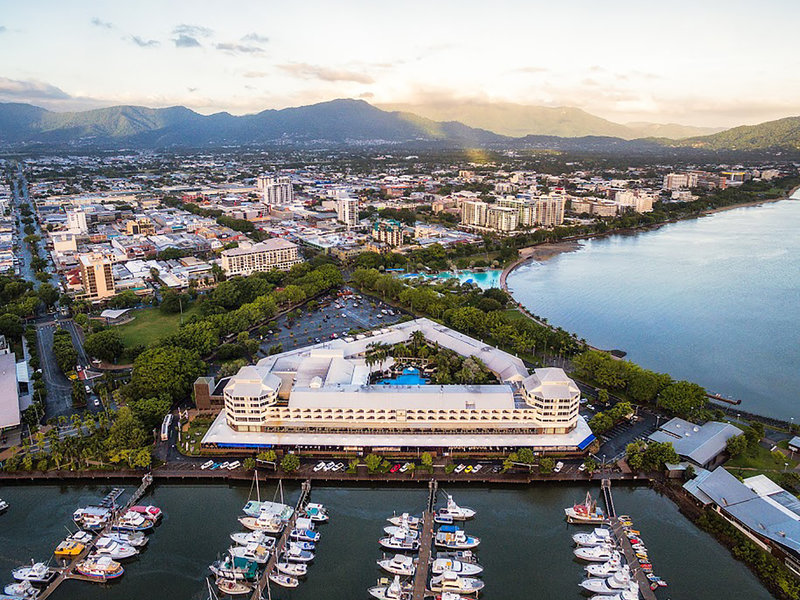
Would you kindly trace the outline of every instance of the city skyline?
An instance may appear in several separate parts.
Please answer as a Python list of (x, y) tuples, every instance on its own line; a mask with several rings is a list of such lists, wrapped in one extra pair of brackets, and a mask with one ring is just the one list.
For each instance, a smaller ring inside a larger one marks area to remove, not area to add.
[[(683, 1), (659, 8), (626, 1), (614, 2), (614, 10), (581, 1), (558, 7), (540, 3), (506, 2), (496, 5), (444, 2), (431, 6), (416, 2), (387, 6), (355, 1), (333, 6), (315, 2), (294, 6), (236, 3), (227, 13), (210, 3), (138, 3), (134, 6), (94, 2), (71, 3), (68, 9), (57, 3), (6, 6), (0, 25), (0, 102), (27, 102), (57, 111), (78, 110), (121, 104), (153, 106), (184, 105), (205, 114), (223, 111), (240, 114), (349, 97), (376, 103), (506, 102), (547, 106), (574, 106), (615, 121), (675, 122), (701, 126), (730, 127), (799, 114), (800, 80), (785, 78), (800, 65), (788, 42), (800, 8), (783, 0), (774, 0), (756, 14), (744, 2), (710, 2), (698, 7)], [(746, 14), (748, 31), (741, 29)]]

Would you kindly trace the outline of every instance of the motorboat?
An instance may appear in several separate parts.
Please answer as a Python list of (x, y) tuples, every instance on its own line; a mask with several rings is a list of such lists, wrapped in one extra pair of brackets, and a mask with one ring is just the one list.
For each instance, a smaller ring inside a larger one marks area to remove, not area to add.
[(409, 537), (412, 539), (418, 539), (420, 536), (420, 532), (417, 530), (413, 530), (403, 526), (396, 526), (391, 525), (384, 527), (384, 532), (389, 535), (395, 537)]
[(632, 584), (638, 588), (637, 584), (631, 580), (630, 570), (626, 567), (605, 578), (590, 578), (583, 581), (580, 585), (583, 589), (593, 594), (608, 595), (619, 593), (624, 590), (628, 590)]
[(379, 581), (379, 585), (368, 588), (368, 593), (374, 598), (381, 600), (410, 600), (411, 596), (411, 586), (408, 584), (401, 584), (399, 576), (395, 575), (393, 581), (387, 585)]
[(609, 595), (602, 595), (600, 594), (591, 596), (589, 600), (639, 600), (640, 596), (638, 587), (631, 587), (630, 589), (621, 591), (621, 592)]
[(272, 571), (269, 575), (269, 580), (278, 585), (285, 588), (295, 588), (299, 586), (299, 580), (296, 578), (276, 571)]
[(415, 530), (420, 528), (422, 522), (420, 517), (414, 516), (407, 513), (403, 513), (400, 515), (395, 515), (387, 519), (392, 525), (399, 526), (407, 525), (409, 529)]
[(579, 559), (590, 562), (608, 562), (614, 555), (616, 551), (615, 549), (608, 545), (603, 546), (585, 547), (576, 548), (573, 552), (575, 556)]
[(257, 543), (254, 542), (243, 546), (237, 546), (229, 548), (229, 553), (234, 556), (252, 561), (262, 565), (266, 563), (270, 556), (270, 549)]
[(435, 600), (467, 600), (468, 597), (452, 592), (444, 592), (435, 596)]
[(214, 562), (209, 568), (218, 578), (235, 580), (236, 581), (244, 580), (248, 581), (257, 579), (258, 573), (258, 564), (243, 558), (227, 555), (224, 559)]
[(415, 572), (415, 562), (413, 558), (409, 556), (401, 554), (396, 554), (390, 559), (386, 558), (377, 561), (377, 564), (386, 571), (392, 574), (402, 576), (413, 576)]
[(290, 543), (287, 548), (284, 554), (284, 558), (289, 562), (299, 562), (306, 563), (312, 561), (314, 558), (314, 554), (310, 551), (301, 549), (301, 548), (293, 543)]
[(462, 551), (437, 551), (435, 557), (437, 559), (450, 559), (460, 561), (460, 562), (478, 565), (479, 563), (476, 555), (470, 550), (464, 550)]
[(268, 535), (262, 531), (251, 531), (249, 532), (237, 532), (230, 535), (231, 540), (238, 545), (245, 546), (252, 543), (256, 543), (264, 546), (271, 550), (275, 547), (276, 542), (275, 538)]
[(108, 581), (122, 576), (124, 572), (123, 566), (107, 555), (101, 556), (91, 556), (75, 565), (75, 571), (79, 574), (90, 579), (98, 581)]
[(132, 546), (124, 544), (105, 536), (98, 538), (95, 544), (94, 551), (97, 555), (106, 555), (115, 560), (120, 560), (132, 557), (138, 554), (138, 551)]
[(111, 525), (113, 531), (146, 531), (152, 528), (155, 524), (154, 520), (138, 512), (128, 510), (118, 521)]
[(290, 539), (298, 541), (303, 541), (315, 543), (319, 541), (320, 536), (319, 532), (307, 529), (300, 529), (294, 528), (290, 533)]
[(469, 536), (462, 530), (456, 526), (448, 525), (442, 525), (436, 533), (434, 540), (434, 544), (438, 547), (443, 547), (449, 549), (453, 549), (462, 550), (476, 548), (480, 543), (480, 539), (473, 536)]
[(27, 581), (21, 581), (4, 586), (4, 594), (5, 594), (16, 599), (18, 598), (24, 600), (32, 600), (38, 597), (40, 593), (39, 589), (33, 586), (31, 582)]
[(308, 503), (304, 509), (305, 516), (315, 522), (325, 522), (329, 520), (329, 516), (326, 508), (324, 505), (317, 503)]
[(82, 543), (70, 540), (66, 540), (61, 542), (54, 551), (54, 555), (60, 557), (75, 557), (80, 555), (85, 550), (85, 545)]
[(447, 571), (455, 573), (459, 575), (467, 576), (480, 574), (483, 570), (482, 566), (472, 563), (467, 563), (447, 558), (437, 558), (432, 562), (431, 570), (433, 574), (442, 574)]
[(142, 531), (130, 532), (113, 531), (115, 532), (110, 532), (104, 536), (119, 543), (131, 546), (135, 548), (139, 548), (143, 547), (147, 544), (148, 540), (147, 536)]
[(624, 567), (620, 555), (617, 551), (610, 560), (602, 563), (593, 563), (586, 566), (587, 574), (591, 577), (607, 577), (620, 570)]
[(90, 543), (94, 538), (94, 534), (87, 531), (79, 530), (74, 533), (72, 533), (67, 537), (65, 541), (69, 541), (76, 542), (86, 545)]
[(397, 551), (410, 551), (415, 552), (419, 550), (420, 544), (419, 540), (410, 537), (402, 536), (404, 537), (387, 536), (378, 540), (379, 544), (385, 549)]
[(315, 545), (313, 542), (299, 541), (290, 541), (289, 544), (302, 550), (307, 551), (315, 551)]
[(587, 493), (583, 503), (577, 503), (570, 507), (564, 509), (567, 522), (571, 523), (586, 524), (600, 524), (605, 522), (605, 516), (601, 508), (597, 507), (597, 502), (592, 498), (590, 492)]
[(279, 534), (283, 529), (286, 522), (276, 515), (267, 513), (255, 517), (251, 516), (243, 516), (238, 519), (241, 524), (246, 528), (252, 531), (259, 531), (271, 534)]
[(230, 579), (221, 578), (217, 578), (215, 582), (218, 589), (225, 594), (230, 595), (240, 595), (252, 593), (252, 586), (242, 581), (238, 581)]
[(4, 512), (9, 508), (9, 504), (5, 501), (1, 499), (0, 500), (0, 514)]
[(160, 508), (150, 505), (138, 505), (130, 508), (129, 510), (141, 514), (146, 517), (153, 520), (155, 523), (159, 522), (163, 516), (163, 512)]
[(612, 541), (610, 530), (603, 528), (595, 528), (591, 533), (577, 533), (572, 536), (572, 540), (579, 546), (588, 547), (598, 546), (608, 544)]
[(243, 508), (245, 515), (252, 517), (258, 517), (262, 515), (273, 515), (285, 522), (289, 520), (294, 515), (294, 508), (288, 505), (276, 502), (252, 500), (247, 502)]
[(285, 562), (281, 561), (276, 563), (276, 567), (279, 572), (294, 577), (301, 577), (306, 575), (308, 568), (306, 563), (299, 563)]
[(73, 522), (83, 530), (96, 531), (102, 530), (112, 517), (112, 512), (109, 508), (97, 506), (90, 506), (77, 509), (73, 514)]
[(49, 567), (44, 563), (35, 563), (32, 561), (30, 566), (22, 566), (15, 569), (11, 572), (13, 578), (17, 581), (27, 581), (34, 584), (47, 584), (58, 574), (57, 570)]
[(450, 494), (446, 494), (447, 501), (446, 506), (437, 510), (436, 512), (436, 516), (440, 516), (448, 517), (454, 520), (459, 521), (471, 519), (475, 516), (476, 512), (475, 510), (467, 507), (461, 507), (455, 502)]
[(430, 590), (434, 592), (452, 592), (460, 594), (471, 594), (476, 593), (484, 588), (484, 582), (480, 579), (468, 577), (462, 577), (455, 573), (447, 571), (440, 575), (432, 577), (430, 581)]

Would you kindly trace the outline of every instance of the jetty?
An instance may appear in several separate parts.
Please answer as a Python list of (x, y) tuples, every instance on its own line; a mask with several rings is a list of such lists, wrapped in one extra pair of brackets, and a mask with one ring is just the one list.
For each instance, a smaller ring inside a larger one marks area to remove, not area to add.
[(432, 478), (429, 482), (429, 493), (427, 505), (422, 517), (422, 528), (420, 534), (420, 550), (413, 582), (411, 600), (422, 600), (426, 596), (428, 572), (431, 561), (434, 521), (434, 515), (438, 482)]

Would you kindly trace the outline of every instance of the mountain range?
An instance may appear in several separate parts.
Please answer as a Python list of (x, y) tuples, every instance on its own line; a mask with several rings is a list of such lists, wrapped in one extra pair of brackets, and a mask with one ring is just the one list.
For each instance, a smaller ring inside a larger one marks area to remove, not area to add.
[(795, 152), (800, 151), (800, 117), (792, 117), (753, 126), (740, 127), (708, 135), (699, 135), (696, 129), (676, 125), (636, 124), (617, 124), (574, 108), (555, 109), (506, 104), (486, 107), (484, 117), (476, 104), (443, 116), (460, 118), (435, 119), (409, 110), (413, 106), (384, 107), (404, 110), (383, 110), (362, 100), (342, 99), (311, 105), (235, 116), (225, 112), (203, 115), (181, 106), (157, 109), (134, 106), (117, 106), (80, 112), (54, 112), (29, 104), (0, 102), (0, 145), (9, 148), (29, 147), (166, 148), (266, 144), (318, 146), (322, 145), (421, 144), (456, 147), (491, 147), (546, 148), (569, 151), (626, 152), (739, 151), (785, 150)]

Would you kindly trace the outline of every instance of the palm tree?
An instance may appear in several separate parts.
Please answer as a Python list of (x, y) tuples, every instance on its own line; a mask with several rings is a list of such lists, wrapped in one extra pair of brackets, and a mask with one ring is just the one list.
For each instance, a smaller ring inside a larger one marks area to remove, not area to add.
[(415, 355), (420, 346), (424, 344), (426, 340), (424, 333), (420, 330), (416, 330), (411, 333), (410, 340), (411, 338), (412, 346)]

